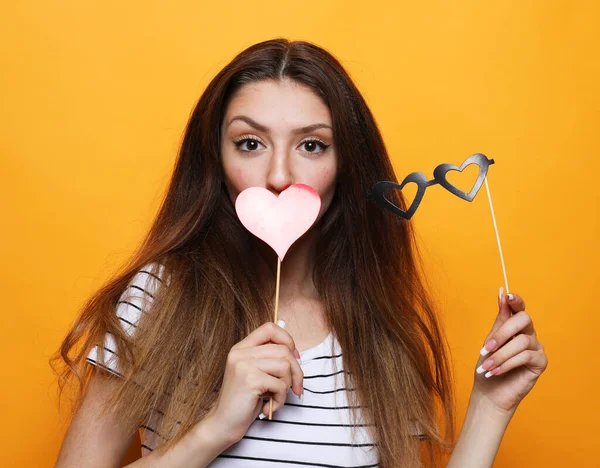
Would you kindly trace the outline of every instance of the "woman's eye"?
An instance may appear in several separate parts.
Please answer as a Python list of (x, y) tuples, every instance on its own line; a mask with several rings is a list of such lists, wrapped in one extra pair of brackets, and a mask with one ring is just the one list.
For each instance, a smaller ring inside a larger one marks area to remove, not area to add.
[[(244, 153), (248, 153), (255, 152), (258, 148), (261, 143), (257, 140), (253, 138), (244, 138), (233, 142), (238, 150)], [(306, 140), (300, 144), (306, 148), (305, 152), (311, 154), (317, 154), (326, 150), (330, 146), (319, 140), (316, 139)], [(321, 147), (321, 151), (314, 151), (319, 148), (317, 147)], [(247, 145), (245, 150), (242, 146)]]
[[(312, 154), (316, 154), (324, 151), (330, 146), (319, 140), (313, 139), (309, 140), (305, 140), (301, 145), (306, 145), (307, 151), (305, 151)], [(319, 147), (320, 146), (321, 147), (321, 151), (317, 152), (313, 151)]]
[[(234, 144), (239, 151), (247, 153), (255, 151), (260, 143), (258, 140), (249, 138), (244, 138), (233, 142), (235, 143)], [(241, 146), (245, 144), (245, 143), (249, 143), (248, 148), (251, 148), (249, 149), (241, 149)]]

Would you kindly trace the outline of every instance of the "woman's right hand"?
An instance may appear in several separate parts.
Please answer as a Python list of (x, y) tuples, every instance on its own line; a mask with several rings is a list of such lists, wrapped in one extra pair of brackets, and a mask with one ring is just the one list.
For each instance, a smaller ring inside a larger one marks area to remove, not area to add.
[(280, 326), (268, 321), (232, 347), (228, 355), (222, 385), (216, 402), (208, 414), (219, 427), (219, 432), (226, 435), (233, 444), (242, 439), (251, 424), (261, 412), (265, 415), (269, 414), (269, 400), (273, 395), (273, 412), (284, 406), (290, 387), (299, 397), (303, 390), (303, 372), (295, 356), (300, 357), (290, 334)]

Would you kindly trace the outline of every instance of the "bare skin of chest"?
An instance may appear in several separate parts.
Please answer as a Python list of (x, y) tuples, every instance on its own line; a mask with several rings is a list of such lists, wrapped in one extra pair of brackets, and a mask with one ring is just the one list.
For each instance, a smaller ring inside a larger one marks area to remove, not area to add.
[(299, 352), (303, 352), (316, 346), (323, 342), (328, 335), (330, 331), (324, 323), (321, 303), (314, 301), (307, 302), (303, 301), (296, 301), (295, 303), (282, 305), (280, 304), (278, 312), (278, 319), (284, 321), (285, 325), (284, 329), (291, 335)]

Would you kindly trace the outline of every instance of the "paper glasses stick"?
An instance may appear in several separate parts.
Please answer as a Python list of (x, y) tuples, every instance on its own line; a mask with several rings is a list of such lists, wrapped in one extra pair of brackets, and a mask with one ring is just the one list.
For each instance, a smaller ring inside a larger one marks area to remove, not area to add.
[[(295, 184), (282, 191), (278, 197), (268, 190), (261, 187), (250, 187), (241, 192), (236, 199), (235, 207), (238, 217), (247, 230), (271, 246), (278, 256), (275, 302), (274, 323), (278, 321), (278, 307), (281, 263), (290, 246), (306, 232), (313, 224), (318, 216), (321, 206), (321, 200), (317, 191), (305, 184)], [(272, 420), (273, 398), (271, 395), (270, 401), (269, 420)]]
[[(427, 187), (438, 184), (457, 196), (467, 201), (471, 202), (478, 192), (483, 182), (485, 181), (488, 197), (500, 255), (506, 289), (506, 293), (509, 293), (508, 281), (503, 257), (498, 229), (496, 223), (491, 196), (486, 175), (490, 165), (495, 163), (493, 159), (489, 159), (483, 154), (477, 153), (472, 155), (463, 162), (460, 167), (446, 163), (438, 165), (434, 170), (434, 179), (428, 181), (426, 175), (421, 172), (414, 172), (405, 177), (401, 184), (389, 181), (377, 182), (373, 187), (371, 193), (367, 195), (367, 199), (374, 199), (379, 205), (408, 220), (412, 217), (422, 200)], [(447, 173), (452, 170), (462, 172), (469, 164), (475, 164), (479, 166), (479, 174), (471, 190), (467, 193), (452, 185), (446, 178)], [(403, 210), (385, 197), (384, 192), (389, 189), (401, 189), (408, 183), (417, 183), (417, 194), (407, 210)]]
[(491, 195), (489, 189), (487, 177), (485, 179), (485, 183), (489, 202), (496, 236), (498, 245), (501, 262), (505, 282), (506, 290), (507, 295), (509, 292), (508, 282), (505, 265), (503, 257), (501, 245), (497, 226), (495, 218)]

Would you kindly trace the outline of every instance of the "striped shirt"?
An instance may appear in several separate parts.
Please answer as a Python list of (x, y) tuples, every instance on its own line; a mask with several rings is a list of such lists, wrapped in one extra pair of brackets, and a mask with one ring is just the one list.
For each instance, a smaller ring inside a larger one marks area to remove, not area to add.
[[(272, 420), (257, 418), (249, 427), (244, 437), (219, 455), (209, 466), (233, 468), (242, 467), (281, 467), (306, 466), (329, 467), (376, 467), (378, 462), (377, 448), (362, 420), (359, 405), (357, 414), (359, 422), (356, 428), (356, 439), (352, 440), (349, 402), (346, 393), (353, 390), (344, 387), (342, 350), (335, 335), (332, 331), (322, 343), (300, 353), (301, 365), (304, 375), (304, 393), (303, 402), (290, 388), (285, 405), (273, 413)], [(142, 313), (146, 312), (162, 277), (163, 265), (149, 264), (137, 272), (118, 302), (116, 312), (126, 333), (132, 334)], [(154, 431), (163, 415), (160, 411), (154, 409), (148, 422), (141, 427), (142, 457), (148, 454), (163, 441)], [(105, 369), (120, 376), (114, 340), (111, 334), (107, 332), (103, 353)], [(99, 365), (96, 346), (88, 353), (87, 362)]]

